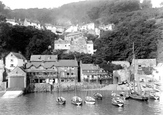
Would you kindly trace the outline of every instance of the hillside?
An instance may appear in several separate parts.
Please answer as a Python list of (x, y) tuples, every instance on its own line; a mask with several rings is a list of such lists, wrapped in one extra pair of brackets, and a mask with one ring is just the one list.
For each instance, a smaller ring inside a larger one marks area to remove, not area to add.
[(44, 8), (44, 9), (33, 8), (27, 9), (20, 9), (10, 10), (10, 11), (7, 15), (8, 18), (18, 18), (22, 19), (27, 18), (32, 20), (36, 20), (41, 22), (42, 23), (49, 23), (53, 24), (62, 25), (79, 24), (85, 22), (90, 22), (90, 19), (87, 13), (89, 11), (94, 7), (96, 7), (102, 5), (108, 4), (108, 3), (113, 0), (85, 0), (87, 1), (83, 1), (66, 4), (58, 8), (48, 9)]

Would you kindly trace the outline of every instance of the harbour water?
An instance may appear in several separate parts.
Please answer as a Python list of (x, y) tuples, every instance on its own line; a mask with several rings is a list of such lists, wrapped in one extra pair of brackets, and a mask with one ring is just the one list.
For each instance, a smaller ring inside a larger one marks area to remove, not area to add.
[[(57, 96), (56, 92), (50, 93), (33, 93), (18, 97), (19, 98), (9, 99), (4, 99), (0, 98), (0, 115), (163, 115), (163, 99), (157, 100), (149, 100), (148, 102), (144, 102), (132, 100), (127, 100), (124, 107), (118, 107), (111, 104), (111, 95), (110, 97), (111, 92), (109, 91), (91, 91), (87, 94), (92, 95), (96, 92), (98, 92), (102, 94), (104, 98), (102, 99), (104, 100), (98, 100), (95, 105), (88, 105), (84, 104), (80, 107), (75, 106), (71, 104), (71, 99), (73, 95), (74, 97), (74, 92), (63, 92), (61, 95), (67, 99), (66, 105), (57, 105), (55, 100)], [(77, 92), (78, 96), (82, 97), (83, 101), (87, 93), (84, 91), (80, 91), (82, 92)]]

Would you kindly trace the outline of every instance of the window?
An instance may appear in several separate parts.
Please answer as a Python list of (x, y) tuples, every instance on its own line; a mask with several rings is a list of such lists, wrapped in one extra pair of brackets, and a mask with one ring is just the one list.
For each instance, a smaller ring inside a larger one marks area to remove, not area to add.
[(69, 75), (69, 73), (66, 74)]
[(62, 82), (64, 82), (63, 78), (61, 81)]
[(13, 62), (13, 59), (11, 59), (11, 62)]
[(14, 67), (13, 63), (12, 65), (11, 63), (10, 67)]
[(74, 73), (71, 73), (71, 75), (74, 75)]

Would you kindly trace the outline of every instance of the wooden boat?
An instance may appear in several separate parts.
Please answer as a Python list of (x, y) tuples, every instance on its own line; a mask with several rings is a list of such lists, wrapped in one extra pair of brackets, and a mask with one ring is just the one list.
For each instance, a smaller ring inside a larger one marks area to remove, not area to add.
[(160, 99), (160, 95), (156, 92), (150, 92), (149, 97), (150, 99), (159, 100)]
[(98, 100), (102, 100), (103, 97), (102, 94), (99, 93), (95, 93), (94, 96), (94, 98)]
[(61, 105), (65, 105), (66, 103), (66, 99), (65, 98), (61, 96), (60, 85), (60, 80), (58, 76), (58, 97), (56, 99), (57, 104)]
[(135, 92), (133, 93), (131, 93), (130, 96), (131, 99), (142, 101), (148, 101), (148, 97), (137, 93)]
[[(147, 95), (146, 97), (145, 95), (145, 91), (142, 91), (142, 88), (139, 82), (141, 82), (139, 80), (139, 76), (137, 76), (137, 72), (135, 70), (135, 59), (134, 46), (134, 42), (133, 45), (133, 55), (134, 67), (133, 71), (134, 69), (134, 82), (133, 81), (134, 85), (133, 88), (135, 89), (131, 90), (130, 94), (130, 98), (136, 100), (143, 101), (147, 101), (148, 99)], [(137, 92), (136, 90), (135, 86), (136, 88), (136, 85), (137, 85)], [(137, 77), (137, 81), (136, 79)], [(134, 84), (136, 83), (138, 84)]]
[(77, 91), (76, 86), (76, 78), (75, 80), (75, 96), (72, 97), (71, 102), (73, 104), (77, 106), (81, 106), (82, 104), (82, 98), (78, 96), (77, 95), (76, 89)]
[(87, 96), (85, 98), (85, 103), (88, 104), (95, 104), (95, 99), (93, 97)]
[(114, 96), (112, 99), (112, 104), (119, 107), (123, 107), (124, 105), (124, 99), (122, 97), (118, 96)]
[(74, 96), (73, 98), (72, 96), (71, 103), (75, 105), (80, 106), (82, 105), (82, 99), (80, 97), (76, 96)]
[(57, 97), (56, 101), (57, 103), (57, 104), (61, 105), (65, 105), (66, 103), (66, 99), (63, 97)]

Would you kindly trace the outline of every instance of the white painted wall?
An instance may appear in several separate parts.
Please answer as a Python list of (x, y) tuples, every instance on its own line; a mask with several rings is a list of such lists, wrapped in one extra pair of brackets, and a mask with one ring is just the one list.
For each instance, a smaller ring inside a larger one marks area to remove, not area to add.
[(94, 49), (93, 44), (87, 44), (87, 53), (89, 54), (93, 54), (94, 53)]
[(54, 47), (56, 48), (54, 49), (62, 49), (65, 50), (63, 49), (68, 50), (70, 49), (70, 43), (64, 44), (60, 44), (56, 43)]
[[(12, 54), (12, 52), (8, 54), (5, 59), (5, 68), (10, 69), (8, 70), (13, 70), (16, 66), (20, 66), (19, 67), (24, 65), (25, 63), (26, 62), (22, 60), (24, 59), (19, 59)], [(13, 64), (13, 66), (10, 65)]]

